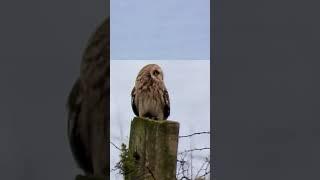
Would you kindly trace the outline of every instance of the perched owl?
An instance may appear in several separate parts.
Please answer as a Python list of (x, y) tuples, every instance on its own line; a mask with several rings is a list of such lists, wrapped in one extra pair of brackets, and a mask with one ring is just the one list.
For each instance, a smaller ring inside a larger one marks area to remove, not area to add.
[(109, 163), (106, 159), (107, 153), (107, 141), (109, 133), (109, 128), (107, 128), (109, 120), (109, 96), (109, 59), (110, 55), (109, 48), (109, 19), (106, 19), (97, 29), (89, 41), (84, 53), (81, 65), (80, 76), (73, 87), (68, 98), (67, 109), (68, 107), (68, 135), (69, 141), (74, 158), (78, 165), (85, 173), (87, 175), (91, 176), (106, 177), (109, 170)]
[(136, 116), (143, 117), (156, 120), (166, 120), (170, 114), (170, 104), (168, 92), (164, 83), (164, 78), (162, 69), (158, 65), (154, 64), (150, 64), (143, 67), (138, 74), (137, 79), (136, 77), (135, 85), (131, 93), (131, 103), (133, 111)]

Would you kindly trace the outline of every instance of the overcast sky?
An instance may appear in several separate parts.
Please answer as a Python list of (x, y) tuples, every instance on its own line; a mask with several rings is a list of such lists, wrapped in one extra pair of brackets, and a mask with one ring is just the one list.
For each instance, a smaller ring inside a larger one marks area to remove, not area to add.
[(163, 0), (159, 1), (151, 0), (122, 0), (118, 1), (114, 0), (111, 4), (111, 59), (178, 59), (182, 60), (187, 59), (209, 59), (210, 53), (210, 27), (210, 0)]
[[(123, 142), (128, 144), (131, 120), (135, 117), (131, 108), (131, 98), (130, 94), (133, 87), (135, 79), (140, 69), (146, 64), (155, 63), (162, 67), (164, 74), (164, 80), (170, 96), (171, 104), (171, 116), (167, 119), (177, 121), (180, 123), (180, 135), (184, 135), (204, 131), (210, 131), (210, 98), (210, 76), (209, 60), (196, 60), (192, 61), (174, 60), (145, 61), (137, 60), (132, 61), (122, 60), (113, 60), (111, 63), (111, 95), (110, 107), (111, 117), (111, 141), (119, 146)], [(179, 151), (190, 149), (190, 143), (194, 149), (195, 148), (210, 147), (210, 139), (209, 135), (200, 135), (190, 139), (179, 139)], [(119, 151), (112, 146), (110, 146), (111, 158), (111, 169), (119, 159)], [(117, 179), (122, 180), (122, 176), (116, 176), (116, 173), (111, 173), (111, 179)], [(203, 151), (199, 154), (193, 154), (196, 155), (209, 155), (209, 151)]]

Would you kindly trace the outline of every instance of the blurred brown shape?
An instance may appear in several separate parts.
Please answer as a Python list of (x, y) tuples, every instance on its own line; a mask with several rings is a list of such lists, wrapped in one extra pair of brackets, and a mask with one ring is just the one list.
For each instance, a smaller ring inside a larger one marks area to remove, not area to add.
[(75, 83), (69, 95), (67, 106), (68, 110), (68, 136), (72, 152), (75, 160), (80, 168), (89, 176), (106, 177), (109, 172), (109, 161), (108, 164), (106, 159), (107, 151), (107, 140), (109, 137), (109, 94), (110, 90), (109, 85), (109, 76), (110, 40), (109, 19), (106, 19), (96, 30), (90, 39), (83, 55), (81, 66), (80, 76)]

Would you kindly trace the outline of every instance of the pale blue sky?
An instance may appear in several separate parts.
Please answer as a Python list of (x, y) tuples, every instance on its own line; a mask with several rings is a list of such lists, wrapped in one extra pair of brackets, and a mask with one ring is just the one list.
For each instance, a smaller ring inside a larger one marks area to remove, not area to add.
[(148, 59), (181, 59), (185, 60), (190, 59), (210, 59), (210, 0), (134, 0), (115, 0), (111, 2), (111, 59)]

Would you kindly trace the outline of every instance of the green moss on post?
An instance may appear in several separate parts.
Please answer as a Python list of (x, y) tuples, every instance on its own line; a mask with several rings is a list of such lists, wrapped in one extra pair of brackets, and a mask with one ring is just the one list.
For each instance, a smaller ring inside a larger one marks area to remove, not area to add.
[(135, 169), (124, 178), (127, 180), (134, 180), (138, 179), (149, 180), (172, 180), (176, 179), (176, 164), (178, 143), (179, 127), (179, 123), (174, 121), (162, 120), (153, 120), (135, 117), (132, 122), (131, 126), (129, 146), (129, 153), (135, 160)]

